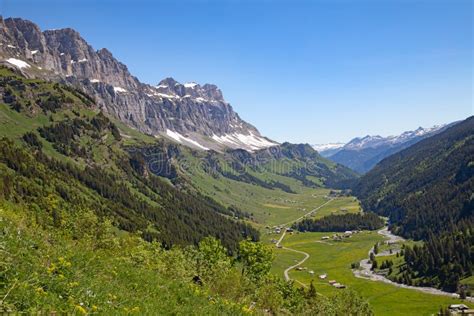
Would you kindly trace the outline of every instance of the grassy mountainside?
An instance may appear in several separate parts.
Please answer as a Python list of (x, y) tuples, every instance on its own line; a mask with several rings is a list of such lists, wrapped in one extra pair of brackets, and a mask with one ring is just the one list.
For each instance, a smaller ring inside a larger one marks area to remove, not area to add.
[(258, 239), (257, 232), (246, 224), (230, 219), (231, 212), (227, 208), (200, 194), (183, 186), (179, 188), (152, 174), (139, 174), (130, 156), (124, 149), (123, 143), (130, 140), (128, 135), (122, 137), (116, 125), (100, 112), (93, 108), (93, 101), (74, 89), (62, 85), (23, 78), (3, 69), (1, 80), (5, 104), (1, 105), (2, 136), (7, 137), (1, 140), (0, 157), (1, 178), (0, 183), (2, 198), (19, 203), (27, 203), (31, 208), (52, 213), (58, 222), (66, 209), (70, 212), (79, 212), (83, 209), (91, 209), (101, 216), (110, 217), (118, 228), (133, 232), (140, 231), (146, 240), (159, 240), (166, 247), (176, 244), (195, 244), (203, 237), (210, 235), (218, 238), (231, 250), (235, 249), (238, 241), (248, 236)]
[(159, 244), (147, 242), (137, 235), (120, 233), (109, 221), (97, 217), (93, 212), (69, 213), (61, 219), (63, 224), (59, 227), (43, 222), (48, 213), (39, 214), (20, 206), (2, 202), (0, 206), (0, 226), (2, 259), (0, 263), (0, 313), (57, 314), (55, 313), (80, 315), (93, 314), (135, 315), (148, 314), (173, 315), (254, 315), (283, 314), (314, 315), (337, 315), (341, 312), (357, 315), (372, 315), (369, 305), (355, 293), (345, 292), (330, 297), (316, 296), (316, 292), (297, 288), (292, 284), (269, 275), (272, 256), (271, 250), (262, 244), (246, 241), (241, 242), (238, 257), (229, 257), (226, 250), (216, 239), (204, 238), (197, 247), (179, 248), (164, 250)]
[(335, 182), (355, 179), (355, 173), (346, 168), (326, 160), (317, 154), (313, 149), (306, 145), (297, 145), (287, 144), (251, 153), (241, 150), (230, 150), (222, 154), (213, 151), (199, 152), (161, 140), (139, 148), (132, 146), (127, 148), (136, 162), (137, 169), (143, 172), (148, 171), (157, 175), (168, 178), (174, 183), (179, 185), (184, 182), (191, 185), (195, 190), (219, 202), (227, 207), (232, 211), (234, 216), (250, 218), (255, 222), (267, 224), (284, 220), (284, 213), (279, 219), (275, 217), (279, 210), (278, 205), (285, 209), (296, 214), (307, 207), (305, 202), (296, 209), (294, 204), (287, 205), (289, 201), (293, 201), (296, 193), (304, 193), (308, 195), (308, 201), (313, 202), (309, 192), (319, 190)]
[[(74, 88), (39, 80), (26, 79), (4, 68), (0, 68), (0, 92), (3, 98), (0, 108), (0, 207), (0, 312), (91, 314), (160, 314), (219, 315), (268, 314), (335, 315), (340, 312), (364, 315), (372, 314), (367, 304), (351, 291), (328, 297), (317, 296), (314, 288), (302, 289), (269, 274), (273, 255), (270, 248), (255, 241), (259, 233), (247, 223), (250, 214), (228, 203), (216, 202), (205, 188), (234, 184), (263, 192), (291, 195), (290, 190), (303, 190), (303, 182), (280, 174), (253, 169), (241, 174), (230, 166), (234, 161), (220, 154), (197, 152), (144, 135), (109, 118), (95, 108), (94, 101)], [(201, 163), (201, 158), (212, 154), (228, 170), (216, 175)], [(184, 162), (197, 163), (197, 168), (185, 168)], [(197, 177), (203, 170), (205, 177)]]

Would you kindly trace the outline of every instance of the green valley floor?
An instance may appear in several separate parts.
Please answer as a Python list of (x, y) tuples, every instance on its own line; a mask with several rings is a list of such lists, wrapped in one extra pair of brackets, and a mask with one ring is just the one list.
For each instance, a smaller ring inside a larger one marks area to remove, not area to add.
[[(273, 273), (282, 276), (285, 269), (296, 264), (304, 258), (304, 254), (284, 249), (286, 247), (309, 254), (309, 258), (300, 266), (302, 270), (293, 269), (289, 271), (289, 277), (294, 280), (296, 285), (301, 284), (308, 286), (312, 280), (318, 292), (322, 295), (330, 295), (346, 289), (338, 289), (328, 283), (331, 279), (357, 292), (367, 300), (377, 315), (429, 315), (436, 314), (443, 307), (462, 302), (458, 299), (437, 295), (432, 295), (379, 282), (356, 278), (351, 271), (351, 265), (367, 257), (369, 249), (377, 242), (381, 242), (385, 239), (375, 231), (365, 231), (354, 235), (350, 238), (345, 238), (341, 241), (321, 239), (325, 236), (332, 236), (334, 233), (313, 233), (309, 232), (303, 233), (295, 232), (291, 234), (287, 233), (281, 243), (284, 248), (275, 248), (276, 258), (272, 269)], [(351, 197), (338, 197), (317, 211), (315, 217), (321, 217), (328, 214), (354, 211), (359, 210), (357, 201)], [(267, 229), (263, 234), (263, 239), (270, 243), (280, 238), (282, 234), (276, 234)], [(320, 196), (322, 192), (318, 191), (318, 194), (314, 194), (313, 209), (328, 200)], [(281, 224), (288, 222), (288, 215), (282, 219)], [(318, 277), (327, 273), (327, 277), (323, 280)], [(303, 200), (308, 201), (306, 196)], [(300, 217), (295, 215), (294, 219)], [(311, 270), (315, 274), (310, 274)]]

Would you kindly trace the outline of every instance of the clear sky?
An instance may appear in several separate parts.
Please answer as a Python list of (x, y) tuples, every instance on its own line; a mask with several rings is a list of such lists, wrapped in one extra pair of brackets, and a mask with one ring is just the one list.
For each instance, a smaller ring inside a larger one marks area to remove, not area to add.
[(106, 47), (142, 81), (153, 84), (170, 75), (180, 82), (215, 83), (221, 88), (226, 99), (243, 118), (256, 126), (264, 135), (279, 141), (318, 143), (347, 141), (354, 137), (369, 134), (389, 135), (423, 126), (445, 123), (465, 118), (473, 114), (473, 1), (445, 0), (411, 1), (407, 0), (389, 1), (326, 0), (302, 1), (223, 1), (134, 1), (0, 0), (0, 14), (4, 17), (22, 17), (34, 21), (43, 29), (73, 27), (96, 49)]

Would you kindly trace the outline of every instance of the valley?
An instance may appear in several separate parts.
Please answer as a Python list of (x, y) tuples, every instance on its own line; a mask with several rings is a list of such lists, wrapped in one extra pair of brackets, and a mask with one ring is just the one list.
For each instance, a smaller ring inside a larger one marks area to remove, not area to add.
[[(456, 309), (473, 309), (474, 231), (474, 116), (427, 128), (420, 128), (392, 136), (369, 136), (352, 138), (351, 142), (316, 145), (288, 142), (296, 136), (285, 130), (285, 139), (272, 140), (239, 116), (216, 84), (177, 81), (169, 76), (152, 84), (141, 81), (106, 48), (96, 50), (73, 28), (45, 30), (27, 19), (0, 17), (0, 255), (0, 313), (99, 315), (314, 315), (325, 316), (352, 315), (454, 315)], [(256, 100), (236, 97), (236, 84), (225, 83), (233, 99), (247, 101), (250, 108), (264, 101), (276, 106), (286, 94), (279, 86), (252, 85), (253, 92), (244, 91)], [(305, 87), (307, 77), (286, 82), (285, 87), (297, 83), (291, 110), (272, 107), (271, 111), (293, 116), (293, 107), (318, 89)], [(349, 126), (341, 120), (335, 129), (321, 132), (335, 135)], [(327, 112), (317, 110), (315, 117), (326, 118)], [(286, 128), (274, 120), (271, 127)], [(262, 108), (260, 115), (267, 117), (269, 110)]]
[[(272, 268), (272, 273), (289, 277), (298, 286), (308, 287), (312, 281), (318, 293), (325, 296), (334, 294), (340, 291), (355, 291), (361, 294), (364, 299), (368, 300), (376, 315), (430, 315), (439, 311), (440, 306), (446, 306), (460, 303), (461, 300), (444, 296), (422, 293), (416, 290), (401, 288), (399, 284), (390, 284), (356, 277), (351, 270), (351, 264), (358, 262), (367, 257), (367, 253), (375, 243), (382, 243), (388, 239), (374, 231), (363, 231), (349, 238), (345, 238), (341, 241), (325, 240), (321, 238), (335, 234), (328, 232), (313, 233), (309, 232), (303, 233), (298, 232), (290, 234), (285, 232), (281, 234), (265, 233), (262, 238), (269, 244), (276, 245), (281, 244), (282, 248), (275, 247), (276, 258)], [(322, 208), (325, 214), (339, 213), (342, 208), (354, 209), (355, 205), (353, 198), (336, 198)], [(338, 289), (328, 283), (331, 279), (346, 286), (346, 289)], [(322, 280), (318, 276), (327, 274), (326, 279)], [(315, 206), (322, 201), (313, 201)], [(280, 240), (276, 244), (271, 241), (276, 239)], [(294, 268), (300, 267), (304, 270), (299, 271)], [(316, 216), (322, 216), (318, 211)], [(309, 270), (315, 273), (310, 275)], [(398, 303), (403, 300), (403, 304)]]

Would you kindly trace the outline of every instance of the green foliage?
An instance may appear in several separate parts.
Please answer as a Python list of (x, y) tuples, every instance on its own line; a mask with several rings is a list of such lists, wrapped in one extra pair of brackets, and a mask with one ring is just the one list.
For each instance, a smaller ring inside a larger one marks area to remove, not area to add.
[(25, 142), (26, 143), (33, 148), (40, 149), (41, 149), (43, 145), (42, 144), (36, 133), (30, 132), (28, 132), (24, 134), (22, 138)]
[(262, 280), (270, 271), (274, 257), (272, 250), (270, 247), (262, 243), (251, 242), (250, 240), (244, 240), (239, 243), (239, 259), (242, 264), (242, 274), (246, 275), (251, 279), (257, 282)]
[[(233, 259), (227, 255), (227, 250), (214, 238), (204, 238), (197, 247), (175, 248), (166, 251), (158, 243), (150, 243), (133, 234), (124, 234), (116, 230), (109, 221), (99, 218), (92, 211), (84, 210), (80, 213), (63, 212), (60, 228), (46, 223), (51, 221), (38, 220), (46, 215), (40, 210), (33, 211), (26, 208), (4, 204), (0, 208), (0, 229), (2, 258), (0, 265), (0, 311), (12, 313), (123, 314), (154, 314), (229, 315), (262, 314), (269, 310), (275, 314), (336, 315), (341, 313), (357, 315), (361, 307), (343, 302), (339, 296), (329, 298), (315, 297), (314, 292), (298, 289), (291, 284), (269, 275), (267, 269), (253, 269), (253, 274), (241, 274), (232, 263)], [(242, 251), (252, 253), (251, 257), (261, 257), (258, 261), (269, 260), (268, 253), (259, 242), (255, 247), (250, 247), (251, 241), (246, 241), (242, 244)], [(192, 280), (195, 275), (203, 275), (204, 282), (198, 284)], [(357, 295), (352, 295), (351, 301), (360, 300)], [(56, 208), (57, 201), (53, 199), (49, 202)], [(260, 280), (259, 284), (254, 283), (257, 273)]]
[(342, 232), (350, 230), (374, 230), (383, 227), (384, 222), (378, 215), (371, 213), (365, 213), (363, 214), (353, 214), (331, 215), (315, 220), (309, 219), (305, 219), (295, 224), (294, 227), (300, 231), (321, 232)]
[(404, 258), (406, 265), (402, 282), (416, 278), (420, 279), (419, 284), (425, 286), (430, 286), (439, 287), (447, 291), (454, 292), (464, 290), (460, 283), (461, 279), (471, 276), (474, 267), (472, 245), (474, 242), (474, 237), (472, 234), (472, 228), (465, 227), (465, 230), (457, 230), (451, 235), (444, 235), (440, 238), (433, 235), (421, 246), (405, 247)]
[(395, 280), (404, 283), (439, 287), (449, 291), (458, 291), (460, 279), (471, 276), (473, 267), (472, 253), (473, 245), (472, 228), (474, 224), (474, 197), (472, 193), (474, 189), (474, 117), (470, 117), (439, 134), (424, 140), (384, 160), (361, 179), (354, 189), (354, 193), (360, 198), (364, 208), (389, 217), (392, 231), (406, 237), (425, 240), (425, 246), (405, 249), (406, 270)]
[(373, 211), (384, 216), (388, 216), (395, 232), (409, 238), (420, 239), (427, 239), (431, 232), (438, 236), (445, 232), (451, 232), (454, 225), (460, 224), (473, 227), (474, 223), (473, 205), (474, 177), (474, 124), (474, 117), (470, 117), (439, 134), (421, 141), (407, 149), (393, 155), (379, 163), (374, 169), (361, 178), (360, 182), (354, 187), (353, 192), (361, 200), (364, 210)]

